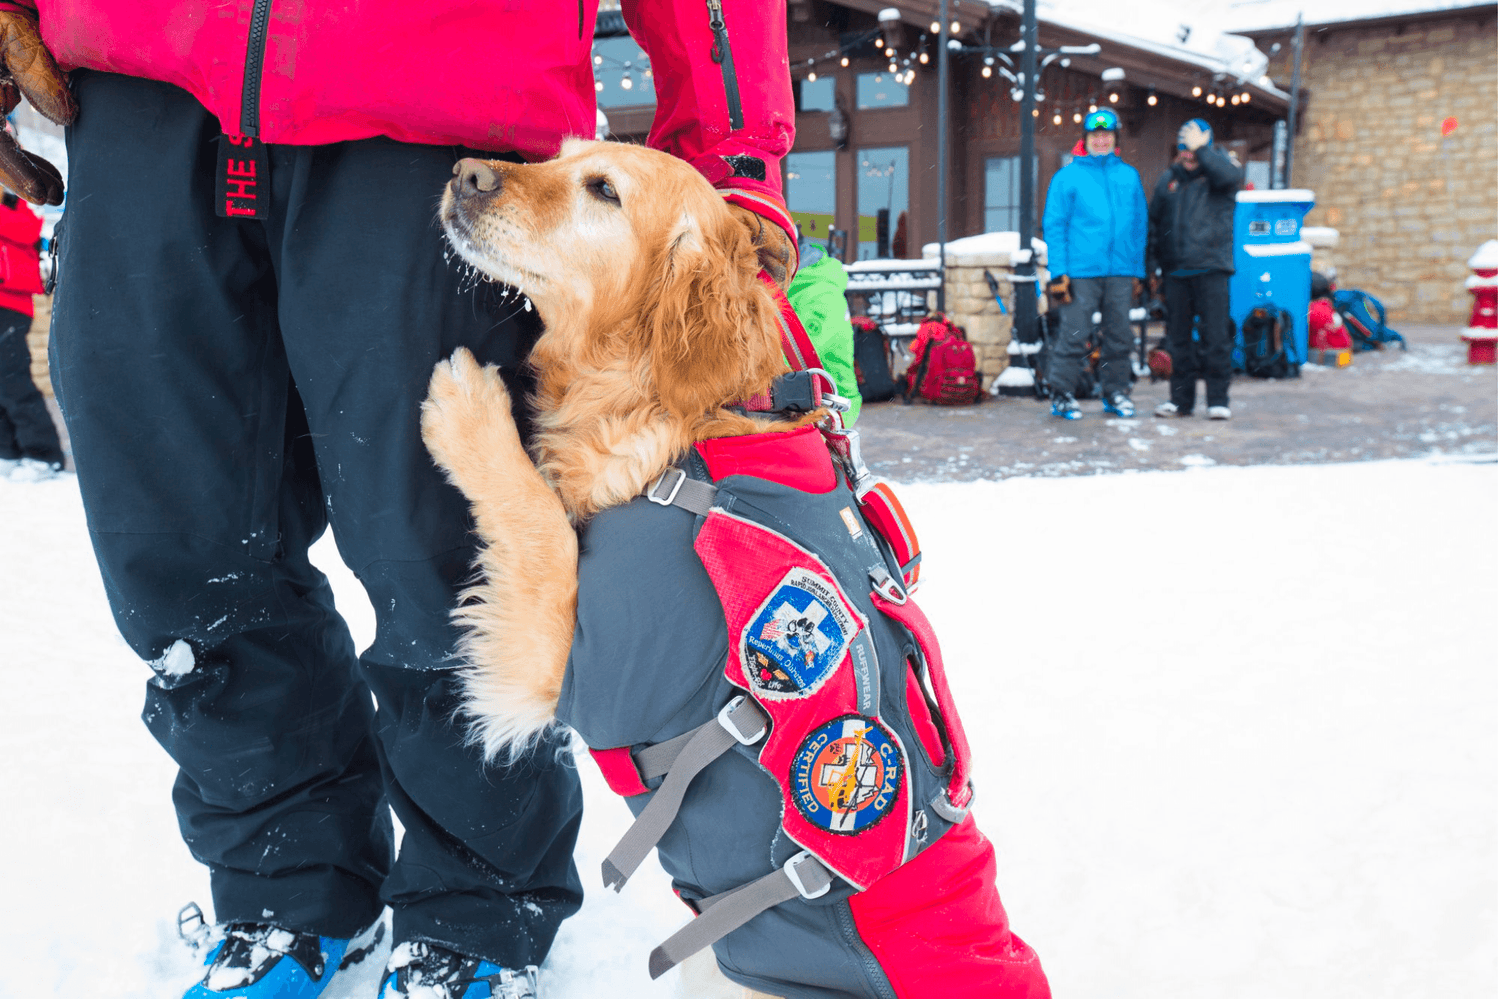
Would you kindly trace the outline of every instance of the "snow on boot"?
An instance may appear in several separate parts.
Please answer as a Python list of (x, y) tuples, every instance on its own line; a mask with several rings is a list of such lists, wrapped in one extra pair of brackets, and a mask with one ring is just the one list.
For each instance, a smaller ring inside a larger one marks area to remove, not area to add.
[(538, 968), (532, 964), (521, 971), (506, 969), (484, 959), (470, 957), (435, 944), (409, 941), (394, 946), (387, 968), (388, 976), (380, 999), (539, 999)]
[(1132, 418), (1137, 414), (1132, 401), (1129, 396), (1123, 393), (1115, 393), (1112, 397), (1105, 399), (1103, 403), (1103, 411), (1108, 414), (1112, 414), (1124, 418)]
[(225, 927), (223, 939), (208, 953), (206, 977), (185, 993), (183, 999), (314, 999), (322, 993), (337, 969), (349, 943), (348, 939), (324, 937), (285, 929), (267, 924), (233, 923)]
[(1182, 417), (1191, 416), (1191, 410), (1181, 410), (1172, 402), (1168, 401), (1157, 406), (1154, 411), (1154, 416), (1163, 418)]
[(1207, 417), (1211, 420), (1227, 420), (1231, 418), (1231, 409), (1227, 406), (1210, 406), (1207, 411)]
[(1061, 394), (1053, 396), (1051, 412), (1053, 416), (1069, 420), (1077, 420), (1082, 418), (1082, 410), (1072, 394)]

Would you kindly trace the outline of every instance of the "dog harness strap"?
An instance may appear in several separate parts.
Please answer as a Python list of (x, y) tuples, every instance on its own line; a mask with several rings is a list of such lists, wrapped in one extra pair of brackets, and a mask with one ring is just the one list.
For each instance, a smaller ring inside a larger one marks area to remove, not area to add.
[(645, 496), (650, 502), (663, 506), (678, 506), (700, 516), (706, 515), (712, 507), (718, 489), (710, 482), (704, 482), (693, 478), (682, 468), (670, 467), (646, 490)]
[(675, 820), (688, 786), (699, 773), (736, 743), (751, 745), (763, 738), (769, 727), (768, 718), (753, 700), (741, 694), (726, 704), (715, 719), (695, 729), (667, 770), (665, 780), (654, 796), (601, 865), (605, 887), (619, 891)]
[(825, 895), (833, 882), (833, 873), (813, 855), (805, 851), (790, 858), (782, 868), (736, 889), (700, 900), (698, 906), (702, 914), (669, 938), (651, 952), (649, 963), (650, 976), (654, 981), (681, 961), (715, 942), (761, 913), (781, 903), (800, 896), (811, 899)]
[(822, 369), (822, 364), (815, 347), (784, 292), (769, 275), (762, 271), (759, 276), (776, 302), (781, 330), (781, 341), (785, 357), (793, 370)]

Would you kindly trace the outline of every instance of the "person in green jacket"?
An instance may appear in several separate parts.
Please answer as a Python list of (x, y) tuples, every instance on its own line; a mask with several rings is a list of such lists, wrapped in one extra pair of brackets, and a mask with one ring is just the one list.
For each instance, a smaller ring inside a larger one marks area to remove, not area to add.
[(852, 425), (860, 414), (861, 402), (853, 361), (853, 333), (844, 292), (848, 281), (847, 272), (838, 260), (828, 255), (821, 244), (803, 238), (799, 243), (800, 264), (787, 292), (791, 305), (804, 326), (825, 368), (833, 378), (839, 393), (850, 401), (850, 410), (844, 417), (845, 426)]

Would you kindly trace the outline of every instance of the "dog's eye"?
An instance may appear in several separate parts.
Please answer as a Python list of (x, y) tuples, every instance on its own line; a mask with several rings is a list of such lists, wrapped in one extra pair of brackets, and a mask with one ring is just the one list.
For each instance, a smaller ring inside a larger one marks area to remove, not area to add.
[(586, 186), (593, 195), (601, 200), (616, 205), (620, 205), (620, 199), (612, 184), (604, 177), (595, 177), (588, 181)]

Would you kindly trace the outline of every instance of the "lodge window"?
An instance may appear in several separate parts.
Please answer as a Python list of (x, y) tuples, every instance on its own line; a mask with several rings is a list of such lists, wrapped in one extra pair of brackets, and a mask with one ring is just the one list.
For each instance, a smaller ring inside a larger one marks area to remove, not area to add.
[(611, 37), (595, 37), (593, 47), (597, 105), (604, 109), (628, 106), (654, 105), (656, 101), (653, 78), (648, 57), (629, 34)]
[[(984, 187), (985, 199), (984, 232), (1015, 232), (1019, 230), (1020, 220), (1020, 158), (1016, 156), (1004, 157), (989, 157), (985, 159), (985, 178)], [(1035, 190), (1036, 169), (1033, 161), (1033, 190)]]
[(909, 151), (907, 146), (864, 148), (856, 153), (857, 203), (857, 259), (904, 258), (910, 255), (907, 214), (909, 206)]
[(810, 81), (805, 79), (797, 81), (797, 110), (803, 112), (829, 112), (835, 108), (835, 79), (831, 76), (825, 76), (819, 79)]
[(830, 151), (790, 152), (784, 159), (786, 178), (784, 189), (787, 206), (803, 236), (820, 241), (826, 241), (835, 222), (836, 200), (836, 152)]
[(856, 106), (860, 110), (908, 106), (909, 101), (909, 88), (893, 74), (887, 73), (861, 73), (856, 76)]

